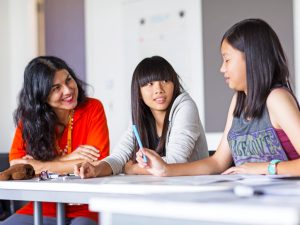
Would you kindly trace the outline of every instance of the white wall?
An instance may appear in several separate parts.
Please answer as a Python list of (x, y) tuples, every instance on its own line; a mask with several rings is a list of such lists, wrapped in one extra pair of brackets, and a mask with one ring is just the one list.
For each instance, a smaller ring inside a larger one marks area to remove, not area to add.
[(86, 45), (86, 65), (87, 71), (86, 75), (87, 81), (94, 88), (89, 90), (90, 95), (101, 100), (104, 105), (109, 127), (111, 146), (112, 148), (120, 136), (124, 131), (128, 123), (130, 116), (128, 112), (130, 108), (128, 96), (124, 94), (123, 90), (128, 86), (128, 81), (123, 73), (123, 62), (122, 25), (121, 0), (100, 0), (89, 0), (85, 2)]
[(13, 113), (17, 105), (17, 96), (23, 81), (23, 72), (28, 61), (37, 55), (37, 22), (35, 0), (1, 0), (0, 3), (0, 53), (0, 101), (1, 105), (0, 116), (1, 123), (0, 130), (0, 152), (8, 152), (10, 148), (14, 132), (15, 127), (13, 123)]
[(10, 97), (11, 87), (10, 89), (11, 84), (11, 80), (9, 75), (10, 73), (10, 69), (8, 65), (10, 56), (9, 45), (9, 22), (8, 18), (9, 12), (9, 0), (0, 1), (0, 34), (1, 32), (0, 39), (0, 86), (0, 101), (1, 105), (0, 116), (1, 121), (0, 132), (0, 152), (8, 152), (9, 141), (11, 138), (7, 131), (11, 129), (11, 102)]

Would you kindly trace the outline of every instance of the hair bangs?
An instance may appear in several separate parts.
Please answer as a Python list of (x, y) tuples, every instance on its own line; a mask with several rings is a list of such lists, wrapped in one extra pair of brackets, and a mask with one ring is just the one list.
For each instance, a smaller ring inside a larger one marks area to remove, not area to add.
[(138, 78), (138, 83), (140, 87), (144, 86), (148, 83), (155, 81), (167, 80), (170, 81), (174, 82), (174, 75), (166, 68), (160, 65), (149, 65), (143, 68), (143, 69), (137, 78)]

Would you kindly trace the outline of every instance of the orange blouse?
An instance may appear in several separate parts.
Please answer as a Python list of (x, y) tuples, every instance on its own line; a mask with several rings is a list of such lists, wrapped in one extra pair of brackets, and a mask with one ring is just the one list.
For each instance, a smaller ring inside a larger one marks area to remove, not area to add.
[[(99, 159), (102, 159), (109, 155), (109, 136), (106, 117), (102, 103), (98, 99), (88, 98), (86, 103), (75, 108), (73, 120), (72, 141), (72, 150), (74, 150), (80, 145), (91, 145), (100, 150), (100, 155)], [(26, 155), (25, 144), (22, 136), (21, 129), (17, 127), (12, 145), (9, 156), (9, 160), (19, 159)], [(98, 222), (98, 218), (97, 213), (88, 211), (88, 205), (66, 205), (66, 217), (71, 218), (82, 216), (92, 219)], [(56, 203), (43, 203), (43, 215), (46, 216), (56, 217)], [(16, 212), (20, 214), (24, 214), (33, 215), (33, 203), (31, 202)], [(58, 143), (60, 148), (63, 149), (67, 144), (67, 137), (68, 129), (65, 129), (61, 138)]]

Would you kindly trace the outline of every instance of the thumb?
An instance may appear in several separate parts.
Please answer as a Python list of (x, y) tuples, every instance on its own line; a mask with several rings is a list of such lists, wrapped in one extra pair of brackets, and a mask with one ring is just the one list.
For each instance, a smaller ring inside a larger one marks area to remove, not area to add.
[(142, 153), (146, 155), (146, 157), (148, 157), (150, 159), (154, 159), (160, 156), (154, 151), (150, 149), (143, 148), (142, 151)]
[(77, 164), (75, 164), (74, 167), (74, 173), (77, 177), (79, 175), (80, 171), (81, 163)]

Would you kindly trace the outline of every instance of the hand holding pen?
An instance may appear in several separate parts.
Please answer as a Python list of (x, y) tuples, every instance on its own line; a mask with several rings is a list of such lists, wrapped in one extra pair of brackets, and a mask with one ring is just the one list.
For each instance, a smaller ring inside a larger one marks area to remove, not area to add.
[[(134, 134), (136, 138), (140, 149), (144, 147), (143, 146), (138, 132), (136, 125), (132, 125)], [(147, 162), (147, 158), (145, 154), (143, 154), (143, 160), (146, 164)]]
[[(157, 176), (169, 176), (168, 168), (168, 164), (162, 159), (158, 153), (153, 150), (145, 148), (143, 148), (138, 151), (136, 155), (136, 159), (140, 167), (145, 169), (151, 174)], [(147, 163), (144, 162), (143, 157), (145, 155), (147, 159)]]

